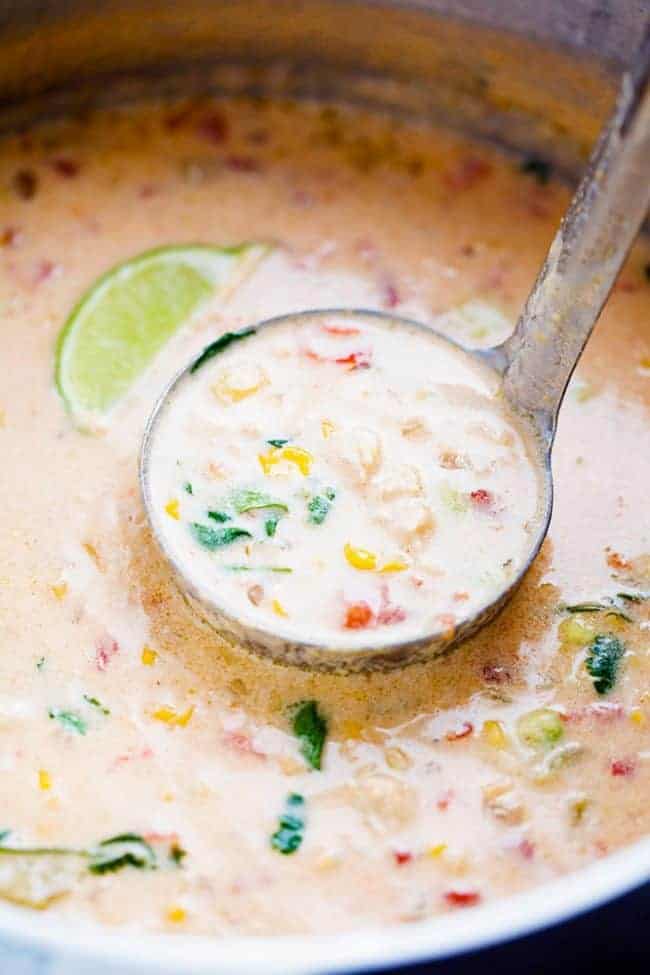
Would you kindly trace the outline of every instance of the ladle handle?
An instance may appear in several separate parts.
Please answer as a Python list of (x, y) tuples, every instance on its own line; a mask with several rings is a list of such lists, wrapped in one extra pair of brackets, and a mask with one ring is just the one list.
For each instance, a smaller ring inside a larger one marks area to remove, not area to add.
[(615, 111), (593, 152), (587, 170), (556, 235), (512, 336), (498, 349), (504, 366), (504, 390), (512, 404), (537, 417), (551, 442), (554, 433), (556, 416), (568, 381), (650, 205), (650, 22), (632, 68), (624, 75)]

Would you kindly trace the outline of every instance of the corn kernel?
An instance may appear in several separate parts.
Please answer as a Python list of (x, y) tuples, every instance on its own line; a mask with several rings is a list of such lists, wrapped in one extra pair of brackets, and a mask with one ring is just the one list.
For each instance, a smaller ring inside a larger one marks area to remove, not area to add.
[(631, 710), (629, 716), (631, 722), (638, 727), (644, 727), (646, 724), (646, 717), (644, 713), (640, 708), (636, 707)]
[(567, 618), (561, 622), (558, 628), (558, 634), (562, 643), (566, 645), (584, 646), (595, 638), (596, 634), (596, 630), (588, 624), (583, 623), (573, 618)]
[(172, 906), (167, 913), (167, 918), (170, 923), (181, 923), (185, 921), (187, 917), (187, 912), (181, 906)]
[(336, 429), (335, 424), (328, 420), (325, 419), (321, 421), (321, 429), (322, 435), (324, 439), (328, 439), (335, 430)]
[(297, 467), (305, 477), (310, 473), (313, 460), (312, 454), (300, 447), (286, 446), (282, 448), (273, 447), (264, 454), (259, 454), (258, 457), (259, 462), (265, 475), (269, 475), (273, 467), (282, 461), (284, 461)]
[(179, 714), (174, 708), (162, 707), (153, 712), (153, 718), (158, 721), (174, 726), (185, 727), (189, 722), (193, 714), (194, 708), (190, 707), (185, 711)]
[(349, 564), (356, 569), (364, 571), (373, 570), (376, 568), (376, 556), (371, 552), (362, 548), (358, 548), (346, 543), (344, 550), (345, 557)]
[(66, 582), (62, 582), (55, 584), (51, 585), (51, 590), (56, 599), (60, 600), (64, 599), (68, 591), (68, 586)]
[(408, 567), (406, 563), (399, 560), (394, 560), (388, 562), (381, 567), (379, 571), (382, 573), (390, 573), (405, 571)]
[(427, 851), (427, 855), (432, 858), (436, 859), (441, 857), (447, 849), (447, 843), (440, 843), (430, 847)]
[(52, 785), (51, 778), (50, 774), (45, 770), (42, 769), (38, 771), (38, 784), (40, 789), (44, 791), (50, 790)]
[(279, 616), (284, 617), (288, 617), (288, 613), (282, 605), (276, 598), (272, 602), (272, 607), (274, 612)]
[(482, 730), (482, 737), (486, 743), (492, 747), (499, 749), (505, 748), (507, 744), (507, 737), (501, 722), (494, 720), (487, 720), (483, 723)]
[(642, 369), (646, 370), (650, 370), (650, 356), (645, 356), (647, 357), (643, 357), (640, 361), (640, 365)]
[(178, 499), (171, 499), (165, 506), (165, 511), (169, 516), (175, 520), (180, 520), (180, 505)]
[(141, 657), (141, 661), (143, 665), (148, 666), (153, 666), (157, 660), (158, 654), (150, 647), (146, 645), (142, 647)]

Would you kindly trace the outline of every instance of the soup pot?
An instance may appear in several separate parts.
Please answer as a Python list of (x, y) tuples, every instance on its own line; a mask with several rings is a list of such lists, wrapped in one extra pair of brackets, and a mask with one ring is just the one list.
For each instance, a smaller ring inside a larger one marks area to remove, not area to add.
[[(435, 119), (514, 149), (543, 153), (570, 180), (576, 175), (613, 100), (617, 76), (631, 54), (650, 6), (645, 0), (426, 0), (171, 0), (0, 0), (0, 131), (24, 125), (35, 119), (153, 94), (216, 92), (272, 93), (285, 96), (343, 98), (404, 115)], [(392, 929), (367, 930), (339, 936), (211, 940), (195, 937), (138, 935), (82, 926), (69, 926), (49, 917), (0, 905), (0, 969), (3, 975), (125, 975), (133, 971), (200, 975), (300, 975), (394, 969), (478, 952), (487, 964), (494, 946), (536, 933), (634, 891), (624, 902), (625, 915), (592, 922), (589, 932), (627, 919), (642, 929), (650, 888), (650, 842), (650, 838), (551, 884), (460, 914)]]

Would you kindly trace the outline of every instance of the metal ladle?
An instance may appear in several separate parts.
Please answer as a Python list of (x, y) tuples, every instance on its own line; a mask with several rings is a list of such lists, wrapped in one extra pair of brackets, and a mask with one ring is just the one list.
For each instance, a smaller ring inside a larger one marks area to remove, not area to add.
[[(155, 406), (145, 430), (140, 461), (140, 475), (143, 498), (154, 536), (170, 563), (183, 593), (191, 604), (225, 639), (282, 663), (327, 671), (387, 670), (437, 655), (468, 637), (494, 617), (512, 595), (538, 553), (549, 527), (553, 495), (551, 456), (558, 415), (565, 389), (650, 204), (650, 29), (630, 70), (623, 78), (615, 111), (596, 144), (585, 174), (556, 235), (512, 336), (499, 347), (465, 352), (496, 372), (510, 406), (532, 427), (538, 444), (542, 501), (538, 530), (531, 537), (529, 554), (520, 571), (494, 599), (451, 631), (427, 633), (415, 639), (389, 644), (343, 647), (290, 639), (278, 633), (241, 622), (190, 579), (168, 548), (157, 524), (150, 487), (151, 451), (161, 414), (167, 410), (180, 385), (191, 381), (193, 364), (188, 365), (171, 383)], [(399, 317), (361, 310), (331, 309), (284, 316), (256, 325), (256, 330), (291, 321), (298, 322), (331, 313), (390, 322), (393, 328)]]

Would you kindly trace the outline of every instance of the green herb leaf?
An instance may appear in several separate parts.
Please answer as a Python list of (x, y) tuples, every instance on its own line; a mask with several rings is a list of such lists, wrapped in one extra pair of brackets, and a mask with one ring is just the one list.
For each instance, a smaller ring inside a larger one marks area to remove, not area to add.
[(279, 520), (279, 516), (272, 516), (266, 520), (264, 526), (266, 535), (269, 537), (273, 537), (275, 535), (277, 527)]
[(230, 544), (243, 537), (252, 537), (251, 533), (235, 526), (229, 526), (218, 530), (199, 523), (191, 523), (190, 527), (194, 536), (201, 546), (209, 550), (213, 550)]
[(140, 869), (157, 869), (157, 857), (152, 847), (139, 835), (127, 833), (116, 836), (103, 841), (90, 852), (90, 857), (88, 868), (92, 873), (101, 874), (117, 871), (127, 866), (131, 866)]
[(322, 495), (314, 495), (307, 504), (309, 514), (308, 519), (310, 523), (318, 525), (322, 524), (330, 510), (333, 501), (335, 497), (335, 491), (331, 488), (327, 488)]
[(208, 510), (207, 514), (209, 518), (219, 523), (223, 523), (231, 520), (231, 516), (224, 512), (217, 510)]
[(46, 659), (43, 655), (42, 657), (40, 657), (36, 663), (36, 666), (37, 670), (41, 671), (45, 665)]
[(290, 441), (287, 439), (270, 439), (265, 441), (266, 443), (276, 448), (280, 448), (286, 445)]
[(615, 686), (621, 659), (625, 650), (623, 643), (615, 636), (607, 634), (599, 634), (589, 646), (586, 661), (586, 668), (593, 680), (596, 693), (603, 695), (609, 692)]
[(231, 503), (237, 513), (241, 514), (247, 511), (252, 510), (268, 508), (278, 508), (285, 512), (288, 512), (288, 507), (285, 503), (257, 490), (247, 489), (240, 489), (233, 492), (230, 498)]
[(3, 843), (6, 838), (10, 835), (11, 831), (12, 830), (6, 829), (1, 831), (0, 832), (0, 844)]
[(550, 179), (552, 171), (552, 167), (549, 162), (537, 156), (531, 155), (522, 161), (520, 168), (522, 172), (532, 175), (541, 185), (546, 185)]
[(81, 735), (85, 735), (87, 730), (87, 724), (80, 715), (75, 712), (53, 708), (48, 710), (49, 718), (57, 721), (67, 730), (73, 731)]
[(193, 374), (207, 362), (223, 351), (233, 343), (241, 340), (255, 333), (257, 329), (253, 326), (236, 332), (228, 332), (206, 347), (190, 368), (190, 374)]
[(300, 743), (300, 751), (307, 762), (312, 768), (320, 770), (322, 753), (327, 733), (327, 721), (318, 711), (317, 703), (312, 699), (298, 704), (293, 713), (292, 728)]
[(184, 483), (184, 489), (188, 494), (193, 495), (193, 488), (192, 483), (188, 481)]
[(284, 574), (288, 574), (293, 572), (292, 567), (280, 566), (229, 564), (222, 567), (225, 569), (232, 572), (250, 572), (255, 571), (279, 573)]
[(101, 704), (101, 703), (97, 698), (88, 696), (84, 694), (83, 696), (86, 701), (92, 706), (98, 710), (105, 715), (110, 715), (110, 710)]
[(302, 842), (305, 822), (303, 817), (296, 815), (296, 809), (304, 807), (304, 798), (299, 794), (293, 793), (288, 796), (286, 803), (286, 811), (279, 817), (279, 828), (271, 836), (271, 846), (279, 852), (285, 855), (290, 855), (298, 849)]

